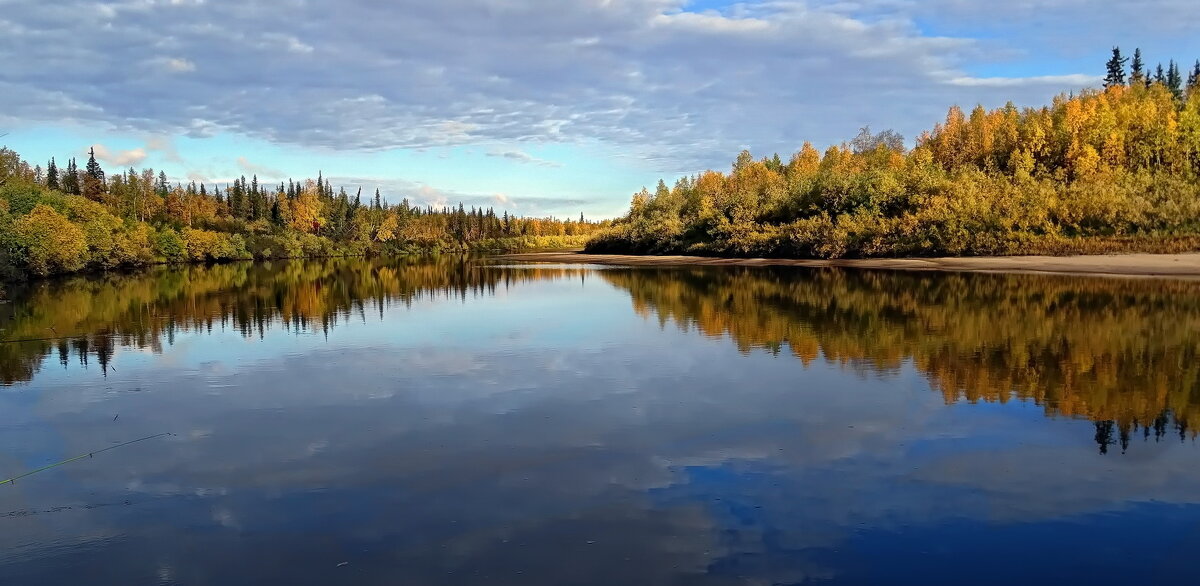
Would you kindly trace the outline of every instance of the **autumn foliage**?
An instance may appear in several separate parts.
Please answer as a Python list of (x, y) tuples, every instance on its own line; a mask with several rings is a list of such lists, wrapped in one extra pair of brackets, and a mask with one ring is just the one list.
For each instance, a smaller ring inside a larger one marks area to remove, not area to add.
[(542, 247), (582, 246), (588, 235), (604, 223), (546, 218), (520, 217), (481, 208), (411, 206), (407, 199), (390, 206), (377, 193), (372, 201), (335, 189), (324, 179), (268, 185), (240, 177), (227, 187), (170, 184), (165, 174), (151, 170), (105, 173), (91, 156), (83, 172), (78, 170), (73, 159), (61, 170), (52, 159), (45, 168), (31, 166), (10, 149), (0, 148), (0, 279), (159, 263), (411, 253), (438, 251), (509, 250)]
[(1011, 104), (996, 110), (951, 108), (944, 122), (920, 136), (910, 151), (891, 133), (873, 135), (867, 129), (851, 143), (834, 146), (822, 153), (807, 143), (786, 163), (777, 156), (757, 161), (744, 151), (728, 173), (708, 171), (635, 195), (627, 216), (589, 242), (589, 251), (814, 257), (826, 258), (919, 255), (969, 255), (1095, 252), (1115, 250), (1171, 251), (1196, 248), (1200, 238), (1200, 92), (1194, 88), (1180, 95), (1165, 83), (1139, 81), (1057, 98), (1047, 107), (1019, 109)]

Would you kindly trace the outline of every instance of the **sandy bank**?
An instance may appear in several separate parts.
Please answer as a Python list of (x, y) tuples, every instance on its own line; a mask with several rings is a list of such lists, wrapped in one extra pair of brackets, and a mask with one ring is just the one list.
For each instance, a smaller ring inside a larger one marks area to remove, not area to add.
[(968, 257), (932, 258), (807, 260), (796, 259), (730, 258), (679, 256), (606, 255), (576, 252), (544, 252), (503, 255), (495, 258), (517, 262), (566, 263), (580, 263), (606, 265), (671, 267), (676, 266), (760, 266), (833, 267), (901, 270), (962, 271), (983, 272), (1016, 272), (1200, 279), (1200, 253), (1172, 254), (1125, 254), (1051, 257), (1047, 256)]

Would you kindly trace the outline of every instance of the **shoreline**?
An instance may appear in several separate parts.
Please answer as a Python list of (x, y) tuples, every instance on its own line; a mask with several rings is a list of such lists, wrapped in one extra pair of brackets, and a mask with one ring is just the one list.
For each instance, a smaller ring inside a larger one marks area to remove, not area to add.
[(587, 264), (636, 267), (664, 267), (707, 266), (841, 268), (949, 272), (1022, 273), (1122, 277), (1163, 278), (1200, 280), (1200, 253), (1160, 254), (1133, 253), (1128, 254), (1059, 256), (936, 257), (926, 258), (885, 258), (820, 260), (812, 259), (737, 258), (669, 255), (662, 256), (644, 255), (592, 254), (575, 251), (506, 254), (493, 256), (489, 258), (517, 262)]

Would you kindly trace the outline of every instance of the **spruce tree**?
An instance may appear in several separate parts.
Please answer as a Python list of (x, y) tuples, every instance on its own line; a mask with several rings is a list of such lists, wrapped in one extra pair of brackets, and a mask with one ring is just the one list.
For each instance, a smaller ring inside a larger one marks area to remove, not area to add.
[(1160, 62), (1157, 66), (1153, 81), (1160, 84), (1166, 84), (1166, 76), (1162, 65)]
[(94, 148), (89, 150), (89, 158), (83, 179), (82, 195), (94, 201), (101, 201), (105, 188), (105, 176), (103, 170), (95, 159)]
[(246, 207), (245, 202), (245, 194), (242, 185), (242, 179), (235, 179), (232, 187), (228, 190), (229, 194), (229, 204), (231, 217), (238, 219), (244, 219)]
[(1183, 98), (1183, 80), (1177, 63), (1173, 60), (1171, 60), (1168, 67), (1166, 83), (1167, 86), (1177, 100)]
[(1143, 60), (1140, 48), (1136, 48), (1131, 65), (1130, 85), (1132, 86), (1145, 81), (1144, 61)]
[(381, 211), (382, 207), (381, 196), (378, 186), (374, 195), (374, 208)]
[(1104, 83), (1106, 88), (1126, 84), (1125, 65), (1128, 59), (1122, 56), (1119, 47), (1113, 47), (1111, 59), (1107, 63), (1107, 72)]
[(65, 175), (62, 179), (63, 191), (69, 194), (76, 195), (80, 195), (80, 180), (78, 171), (75, 160), (73, 156), (69, 161)]
[(52, 190), (59, 190), (60, 188), (58, 169), (54, 158), (52, 157), (48, 164), (46, 172), (46, 187)]

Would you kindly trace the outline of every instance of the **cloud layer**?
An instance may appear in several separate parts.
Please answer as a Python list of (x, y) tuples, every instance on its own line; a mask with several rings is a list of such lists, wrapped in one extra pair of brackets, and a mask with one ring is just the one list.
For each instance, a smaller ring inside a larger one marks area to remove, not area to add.
[[(749, 2), (711, 10), (680, 0), (539, 0), (345, 1), (334, 10), (325, 3), (285, 0), (250, 3), (190, 0), (117, 0), (112, 2), (8, 0), (0, 17), (0, 56), (9, 64), (0, 86), (0, 124), (77, 121), (102, 123), (123, 131), (206, 136), (222, 131), (307, 147), (370, 150), (473, 144), (576, 143), (596, 141), (617, 146), (655, 169), (685, 171), (726, 162), (736, 149), (792, 152), (805, 138), (820, 143), (840, 142), (861, 126), (895, 127), (910, 137), (941, 117), (949, 103), (1031, 103), (1095, 81), (1099, 68), (998, 76), (972, 76), (969, 65), (1022, 57), (1024, 47), (1047, 47), (1050, 39), (1103, 52), (1117, 39), (1170, 15), (1173, 25), (1157, 28), (1165, 37), (1186, 32), (1200, 17), (1185, 3), (1169, 0), (1111, 3), (1088, 0), (1006, 4), (1004, 11), (961, 0), (847, 2), (784, 0)], [(1018, 23), (1017, 16), (1048, 15), (1073, 26), (1054, 33)], [(963, 28), (1009, 34), (1010, 44), (977, 41), (944, 24), (953, 21)], [(493, 152), (518, 162), (552, 166), (516, 147)]]

